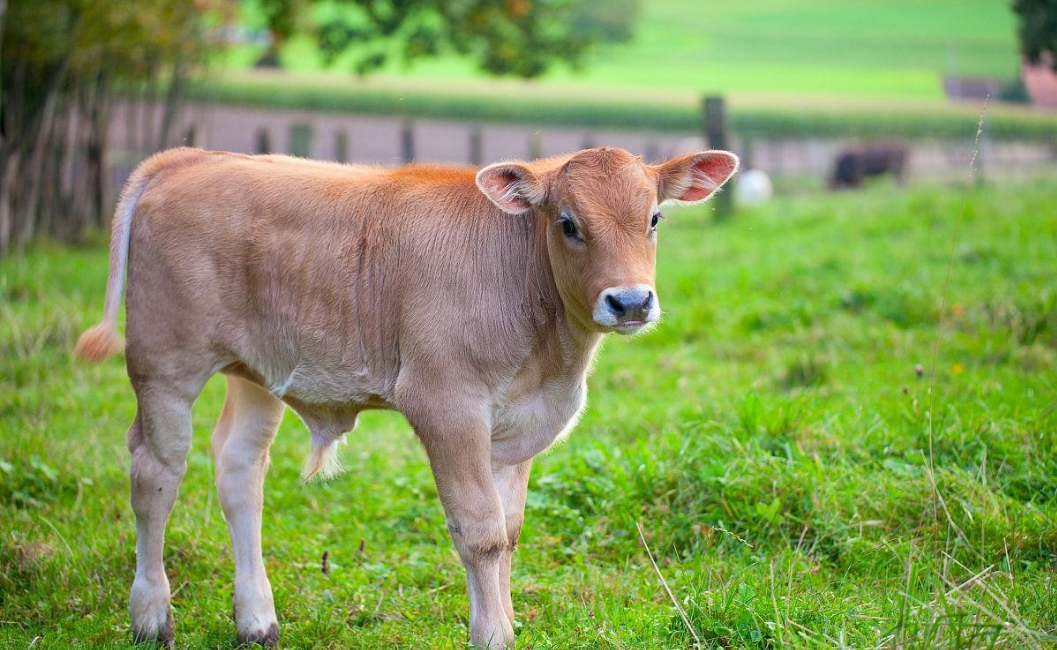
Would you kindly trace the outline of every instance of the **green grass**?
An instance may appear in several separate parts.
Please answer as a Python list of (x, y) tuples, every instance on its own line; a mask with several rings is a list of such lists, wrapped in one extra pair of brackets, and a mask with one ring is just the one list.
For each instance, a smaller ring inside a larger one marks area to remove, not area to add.
[[(731, 93), (758, 92), (792, 95), (838, 95), (938, 99), (943, 97), (941, 76), (948, 73), (1012, 78), (1018, 70), (1014, 16), (1008, 2), (996, 0), (862, 0), (854, 3), (837, 0), (753, 0), (746, 2), (702, 4), (699, 0), (644, 0), (632, 43), (602, 45), (587, 60), (583, 73), (558, 66), (546, 80), (620, 89), (645, 94), (654, 90), (691, 88), (700, 91)], [(385, 73), (427, 80), (437, 79), (456, 80), (482, 77), (464, 60), (447, 57), (413, 65), (409, 70), (394, 62)], [(295, 71), (318, 71), (323, 63), (308, 40), (295, 40), (284, 53), (283, 64)], [(328, 15), (333, 11), (324, 5), (315, 14)], [(238, 59), (248, 60), (244, 51)]]
[[(831, 138), (891, 137), (964, 139), (974, 132), (981, 110), (979, 102), (953, 105), (943, 99), (942, 79), (945, 74), (986, 75), (1012, 80), (1018, 69), (1014, 17), (1008, 3), (994, 0), (873, 0), (852, 3), (833, 0), (774, 0), (702, 5), (699, 0), (644, 1), (635, 39), (631, 43), (600, 45), (576, 72), (559, 65), (539, 81), (489, 80), (467, 61), (450, 55), (405, 66), (395, 62), (366, 79), (352, 76), (349, 55), (325, 72), (318, 54), (306, 38), (292, 40), (282, 58), (290, 74), (245, 70), (260, 52), (251, 47), (236, 48), (204, 83), (191, 90), (193, 98), (223, 103), (444, 119), (512, 122), (541, 127), (636, 129), (663, 132), (695, 132), (701, 129), (701, 99), (704, 94), (721, 94), (729, 99), (731, 128), (742, 138), (826, 137)], [(988, 134), (997, 139), (1057, 140), (1057, 118), (1023, 108), (992, 103), (987, 112)], [(260, 19), (248, 4), (245, 19), (251, 25)]]
[[(783, 199), (714, 226), (705, 210), (672, 211), (661, 232), (658, 288), (668, 315), (657, 331), (634, 339), (608, 339), (591, 380), (590, 408), (567, 442), (537, 460), (514, 577), (520, 648), (686, 648), (694, 640), (665, 593), (638, 539), (637, 522), (696, 635), (717, 648), (1042, 648), (1057, 643), (1057, 315), (1057, 205), (1048, 179), (1006, 187), (896, 190), (883, 185), (861, 193)], [(122, 647), (130, 639), (125, 600), (132, 575), (134, 530), (128, 498), (124, 433), (135, 408), (120, 359), (95, 368), (76, 365), (68, 355), (75, 338), (100, 315), (107, 262), (102, 241), (74, 249), (40, 245), (0, 266), (0, 648)], [(289, 415), (276, 440), (266, 493), (265, 552), (283, 628), (284, 648), (465, 647), (467, 604), (461, 566), (448, 540), (424, 456), (399, 416), (372, 413), (341, 453), (347, 472), (328, 484), (298, 485), (298, 470), (310, 443), (306, 428)], [(197, 405), (191, 463), (168, 532), (167, 562), (181, 647), (233, 647), (230, 611), (232, 560), (212, 481), (207, 439), (222, 400), (222, 383), (213, 381)], [(323, 551), (330, 552), (329, 576), (319, 570)]]

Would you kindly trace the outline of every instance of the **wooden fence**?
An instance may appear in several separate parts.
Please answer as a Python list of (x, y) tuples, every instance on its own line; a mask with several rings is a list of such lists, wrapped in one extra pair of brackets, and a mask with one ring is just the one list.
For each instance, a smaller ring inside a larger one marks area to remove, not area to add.
[[(703, 104), (701, 133), (682, 133), (543, 127), (510, 124), (408, 119), (400, 116), (344, 115), (325, 112), (263, 109), (223, 105), (200, 105), (187, 110), (182, 128), (175, 130), (186, 135), (178, 143), (246, 153), (276, 152), (343, 162), (393, 164), (415, 161), (478, 165), (497, 160), (532, 158), (555, 155), (597, 145), (620, 146), (652, 162), (679, 153), (707, 148), (729, 148), (739, 153), (745, 162), (778, 178), (797, 179), (791, 186), (812, 189), (822, 188), (838, 153), (855, 141), (796, 137), (748, 141), (729, 133), (722, 100), (708, 99)], [(1057, 173), (1057, 152), (1051, 144), (1020, 141), (998, 141), (984, 137), (976, 162), (988, 178), (1041, 173)], [(957, 182), (965, 180), (974, 144), (970, 133), (964, 140), (921, 139), (911, 142), (910, 182)], [(135, 138), (123, 137), (128, 125), (118, 109), (111, 130), (114, 169), (113, 178), (117, 187), (136, 162), (149, 152), (135, 150)]]

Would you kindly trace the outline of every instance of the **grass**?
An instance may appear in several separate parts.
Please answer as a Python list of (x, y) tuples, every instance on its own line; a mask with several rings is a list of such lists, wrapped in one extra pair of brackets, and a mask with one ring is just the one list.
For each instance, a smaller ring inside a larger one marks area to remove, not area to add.
[[(619, 89), (645, 95), (655, 90), (692, 88), (700, 92), (761, 92), (790, 95), (847, 95), (859, 97), (941, 99), (943, 74), (978, 75), (1012, 78), (1019, 67), (1015, 36), (1015, 17), (1008, 3), (991, 0), (867, 0), (851, 3), (834, 0), (757, 0), (739, 3), (711, 3), (706, 8), (695, 0), (646, 0), (642, 5), (634, 40), (627, 44), (603, 44), (587, 60), (583, 73), (559, 65), (545, 80)], [(468, 62), (454, 57), (444, 57), (406, 67), (393, 63), (384, 73), (420, 79), (464, 80), (483, 77)], [(289, 69), (300, 72), (317, 71), (323, 66), (313, 44), (303, 39), (290, 43), (282, 60)], [(331, 4), (322, 2), (314, 14), (333, 15)], [(233, 62), (252, 60), (248, 51), (241, 51)], [(246, 20), (260, 21), (250, 7)]]
[[(1011, 81), (1019, 72), (1014, 15), (1008, 3), (991, 0), (872, 0), (851, 3), (832, 0), (773, 0), (716, 4), (704, 10), (698, 0), (644, 1), (633, 42), (600, 45), (576, 72), (559, 65), (538, 81), (492, 80), (453, 54), (405, 66), (395, 62), (367, 79), (351, 75), (351, 53), (326, 72), (318, 54), (307, 38), (294, 39), (284, 52), (283, 62), (290, 74), (246, 70), (261, 49), (245, 45), (234, 49), (207, 82), (191, 91), (196, 99), (224, 103), (460, 120), (477, 120), (572, 127), (698, 132), (701, 127), (701, 99), (704, 94), (721, 94), (729, 99), (732, 130), (742, 138), (826, 137), (831, 138), (893, 137), (962, 139), (975, 131), (980, 102), (953, 105), (944, 99), (943, 75), (985, 75)], [(1018, 106), (1001, 106), (992, 101), (988, 113), (988, 134), (996, 138), (1053, 141), (1057, 136), (1057, 118)], [(247, 3), (245, 21), (261, 27), (260, 12)], [(339, 11), (324, 1), (317, 8), (317, 18)]]
[[(883, 185), (858, 193), (781, 199), (716, 226), (704, 210), (673, 211), (662, 227), (658, 282), (668, 316), (656, 331), (634, 339), (608, 339), (593, 375), (589, 410), (568, 441), (537, 460), (530, 492), (527, 521), (514, 570), (519, 648), (686, 648), (698, 637), (710, 648), (1045, 648), (1057, 642), (1057, 296), (1052, 277), (1057, 251), (1057, 202), (1047, 179), (1002, 187), (895, 190)], [(125, 604), (135, 557), (123, 435), (135, 408), (121, 360), (84, 368), (68, 357), (77, 334), (100, 316), (106, 263), (103, 241), (73, 249), (41, 244), (0, 266), (0, 648), (124, 647), (130, 636)], [(309, 434), (288, 414), (276, 441), (266, 493), (265, 552), (287, 648), (465, 648), (467, 604), (461, 566), (449, 542), (424, 456), (400, 417), (376, 413), (366, 417), (341, 456), (348, 471), (328, 484), (297, 484)], [(212, 480), (207, 438), (222, 401), (223, 385), (214, 380), (196, 406), (190, 467), (168, 532), (167, 569), (173, 586), (178, 642), (184, 647), (233, 647), (230, 613), (232, 559)], [(639, 539), (638, 524), (693, 633), (668, 597)], [(322, 553), (329, 552), (329, 574), (321, 572)]]

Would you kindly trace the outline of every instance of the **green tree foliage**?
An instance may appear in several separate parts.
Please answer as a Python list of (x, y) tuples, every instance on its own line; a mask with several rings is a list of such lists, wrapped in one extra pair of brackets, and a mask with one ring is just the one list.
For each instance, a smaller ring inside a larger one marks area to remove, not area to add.
[(60, 238), (75, 237), (85, 225), (103, 222), (107, 210), (105, 150), (115, 88), (140, 90), (161, 107), (159, 119), (147, 119), (145, 151), (168, 145), (184, 79), (219, 44), (212, 36), (218, 23), (235, 13), (235, 0), (138, 0), (134, 2), (112, 2), (108, 0), (8, 0), (0, 10), (0, 207), (0, 255), (41, 231)]
[(1013, 10), (1018, 16), (1018, 33), (1022, 55), (1029, 62), (1035, 64), (1039, 63), (1045, 51), (1055, 55), (1050, 64), (1057, 70), (1057, 0), (1013, 0)]
[(309, 15), (310, 0), (260, 0), (278, 47), (296, 32), (310, 34), (329, 62), (350, 50), (355, 52), (355, 72), (364, 74), (376, 69), (396, 55), (407, 62), (448, 52), (468, 57), (481, 69), (491, 74), (529, 78), (539, 76), (554, 63), (562, 61), (577, 67), (590, 45), (600, 40), (624, 40), (630, 38), (639, 0), (331, 0), (332, 16), (313, 25), (298, 17)]

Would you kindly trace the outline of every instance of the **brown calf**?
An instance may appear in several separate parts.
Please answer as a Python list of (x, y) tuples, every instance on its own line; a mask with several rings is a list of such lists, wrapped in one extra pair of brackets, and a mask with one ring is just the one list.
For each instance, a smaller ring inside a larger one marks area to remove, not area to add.
[(127, 438), (132, 457), (131, 498), (137, 524), (137, 567), (129, 601), (135, 639), (173, 640), (170, 591), (163, 564), (164, 529), (184, 473), (191, 439), (191, 406), (211, 374), (223, 372), (229, 393), (212, 438), (218, 491), (235, 553), (234, 609), (239, 639), (273, 645), (279, 637), (275, 608), (261, 553), (262, 489), (269, 449), (285, 406), (293, 408), (310, 428), (313, 448), (305, 474), (332, 471), (333, 443), (353, 428), (364, 409), (392, 409), (405, 414), (427, 452), (452, 539), (465, 566), (469, 591), (471, 641), (481, 647), (513, 647), (510, 565), (523, 517), (531, 459), (573, 425), (585, 402), (587, 370), (603, 333), (635, 333), (657, 321), (661, 312), (654, 287), (658, 205), (666, 201), (703, 202), (734, 173), (738, 160), (730, 153), (711, 150), (648, 166), (623, 150), (601, 148), (541, 161), (498, 163), (481, 170), (423, 165), (396, 169), (330, 164), (278, 156), (247, 156), (182, 148), (164, 152), (144, 162), (130, 178), (114, 219), (104, 321), (83, 334), (75, 352), (96, 361), (122, 349), (115, 330), (126, 267), (126, 363), (139, 406)]

